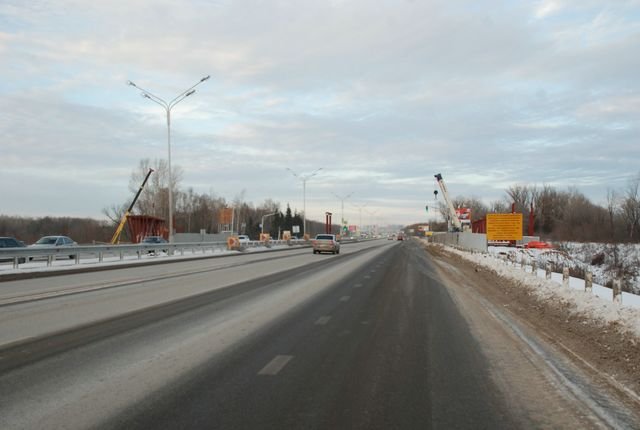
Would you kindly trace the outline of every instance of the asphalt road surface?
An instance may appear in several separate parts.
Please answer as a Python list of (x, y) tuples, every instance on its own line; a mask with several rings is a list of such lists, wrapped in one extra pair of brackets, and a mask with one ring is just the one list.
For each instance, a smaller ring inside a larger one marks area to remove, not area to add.
[(435, 262), (415, 241), (401, 242), (382, 240), (343, 246), (340, 255), (312, 255), (311, 249), (86, 274), (0, 283), (0, 428), (253, 429), (447, 429), (580, 428), (635, 427), (635, 416), (612, 398), (591, 396), (586, 377), (547, 350), (543, 342), (505, 317), (489, 303), (461, 288), (460, 273), (445, 261)]

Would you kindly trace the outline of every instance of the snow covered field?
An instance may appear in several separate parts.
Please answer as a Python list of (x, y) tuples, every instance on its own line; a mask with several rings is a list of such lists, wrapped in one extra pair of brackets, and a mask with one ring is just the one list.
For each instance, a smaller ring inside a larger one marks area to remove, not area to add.
[(594, 282), (609, 286), (620, 269), (624, 273), (623, 289), (640, 295), (640, 244), (616, 244), (564, 242), (556, 244), (556, 249), (529, 249), (506, 247), (488, 247), (489, 253), (507, 255), (511, 259), (519, 262), (523, 258), (528, 261), (533, 260), (541, 267), (551, 264), (554, 271), (560, 272), (562, 267), (569, 267), (572, 275), (584, 279), (584, 272), (588, 270), (592, 272)]
[[(480, 266), (494, 271), (499, 275), (513, 281), (518, 285), (530, 287), (534, 294), (545, 300), (554, 300), (574, 305), (573, 312), (586, 315), (593, 319), (608, 323), (615, 323), (624, 331), (632, 332), (636, 337), (640, 337), (640, 295), (622, 292), (622, 304), (614, 304), (612, 290), (596, 282), (595, 276), (591, 295), (585, 292), (585, 280), (570, 276), (569, 288), (562, 287), (562, 273), (552, 273), (552, 280), (545, 280), (545, 269), (538, 269), (534, 275), (531, 271), (531, 261), (522, 270), (517, 253), (525, 254), (535, 259), (541, 258), (545, 260), (550, 257), (542, 250), (529, 250), (509, 248), (491, 248), (488, 254), (461, 251), (451, 247), (445, 247), (448, 251), (456, 254)], [(511, 256), (511, 258), (500, 258), (504, 255)]]

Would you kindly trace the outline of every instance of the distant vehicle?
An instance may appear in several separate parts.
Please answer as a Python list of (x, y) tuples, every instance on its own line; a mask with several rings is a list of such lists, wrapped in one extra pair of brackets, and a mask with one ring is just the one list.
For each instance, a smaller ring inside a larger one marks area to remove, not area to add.
[(403, 233), (399, 233), (397, 236), (397, 240), (399, 241), (403, 241), (405, 238)]
[(387, 237), (388, 240), (395, 240), (395, 235), (393, 234), (389, 234)]
[(336, 240), (336, 236), (332, 234), (318, 234), (312, 242), (313, 254), (325, 252), (330, 252), (333, 254), (339, 254), (340, 250), (340, 243)]
[[(10, 237), (0, 237), (0, 249), (15, 248), (23, 248), (27, 246), (24, 243), (14, 238)], [(22, 264), (26, 262), (26, 257), (22, 257), (18, 259), (18, 264)], [(4, 259), (0, 259), (0, 261), (13, 261), (9, 257)]]
[[(146, 236), (141, 242), (141, 244), (159, 244), (168, 243), (168, 241), (161, 236)], [(155, 256), (156, 251), (154, 250), (150, 250), (149, 249), (148, 254), (154, 254)], [(167, 253), (168, 249), (162, 249), (161, 252), (163, 252)]]
[[(34, 247), (38, 248), (43, 247), (74, 247), (78, 244), (70, 238), (66, 236), (44, 236), (29, 247)], [(75, 255), (69, 255), (70, 260), (71, 259), (75, 258)]]
[(168, 243), (168, 241), (161, 236), (148, 236), (143, 239), (141, 243), (150, 244)]
[(250, 239), (248, 235), (239, 235), (238, 238), (238, 242), (239, 240), (240, 244), (248, 244), (250, 241)]

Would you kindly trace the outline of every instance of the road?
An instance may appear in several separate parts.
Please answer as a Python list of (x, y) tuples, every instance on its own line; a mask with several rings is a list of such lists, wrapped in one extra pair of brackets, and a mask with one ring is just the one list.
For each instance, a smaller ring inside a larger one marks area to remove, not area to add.
[(639, 421), (629, 407), (603, 392), (594, 391), (588, 376), (573, 366), (546, 343), (464, 285), (475, 281), (444, 260), (429, 256), (416, 241), (399, 242), (382, 240), (342, 246), (340, 255), (312, 255), (311, 249), (218, 259), (1, 283), (0, 290), (0, 368), (0, 428), (128, 428), (312, 429), (521, 428), (637, 428)]

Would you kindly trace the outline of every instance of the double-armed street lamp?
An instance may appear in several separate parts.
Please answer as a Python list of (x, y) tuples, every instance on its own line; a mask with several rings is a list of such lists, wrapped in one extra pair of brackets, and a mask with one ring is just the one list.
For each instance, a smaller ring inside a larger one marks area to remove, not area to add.
[(261, 234), (264, 234), (264, 226), (265, 218), (273, 216), (278, 214), (278, 212), (274, 212), (272, 213), (266, 214), (262, 216), (261, 221)]
[(307, 180), (314, 176), (318, 174), (323, 168), (322, 167), (317, 169), (313, 172), (309, 174), (305, 175), (300, 175), (295, 172), (291, 169), (287, 168), (291, 173), (303, 183), (303, 233), (303, 238), (306, 233), (306, 184)]
[(373, 211), (367, 210), (365, 208), (365, 211), (371, 216), (370, 221), (374, 229), (373, 234), (377, 234), (377, 223), (375, 215), (379, 212), (379, 209)]
[(359, 218), (358, 233), (360, 234), (362, 230), (362, 211), (365, 206), (366, 208), (367, 203), (365, 203), (361, 205), (356, 204), (352, 204), (359, 210)]
[(342, 229), (344, 226), (344, 221), (345, 223), (344, 216), (344, 201), (350, 197), (355, 193), (353, 192), (350, 193), (344, 196), (340, 196), (336, 193), (332, 193), (333, 195), (341, 201), (341, 223), (340, 230), (341, 228), (340, 234), (342, 234)]
[(127, 81), (127, 84), (141, 91), (142, 96), (150, 100), (163, 107), (166, 113), (167, 123), (167, 135), (168, 157), (168, 166), (169, 184), (168, 188), (169, 212), (169, 242), (173, 243), (173, 195), (172, 197), (173, 180), (171, 166), (171, 111), (173, 107), (183, 100), (196, 92), (195, 87), (202, 83), (211, 77), (208, 75), (199, 80), (197, 83), (181, 93), (175, 98), (168, 102), (157, 96), (147, 90), (142, 88), (131, 81)]

